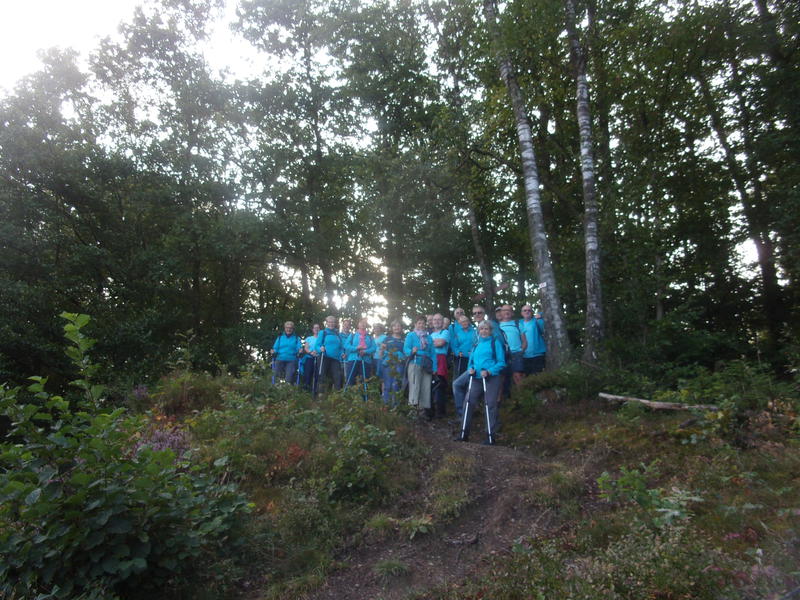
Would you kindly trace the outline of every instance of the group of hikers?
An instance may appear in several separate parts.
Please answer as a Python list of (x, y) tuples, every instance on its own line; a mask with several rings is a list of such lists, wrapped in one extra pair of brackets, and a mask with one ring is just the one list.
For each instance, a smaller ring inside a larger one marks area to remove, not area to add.
[(284, 325), (284, 331), (275, 341), (271, 349), (273, 376), (294, 385), (302, 385), (315, 395), (329, 384), (335, 390), (361, 383), (366, 398), (366, 380), (373, 376), (381, 380), (383, 402), (395, 405), (407, 394), (409, 405), (417, 407), (428, 420), (446, 417), (448, 391), (451, 387), (455, 413), (460, 425), (459, 441), (467, 441), (474, 412), (480, 400), (484, 401), (487, 426), (487, 444), (495, 444), (498, 421), (498, 406), (502, 398), (509, 396), (512, 384), (518, 384), (524, 376), (542, 371), (545, 366), (546, 347), (543, 318), (528, 303), (521, 308), (521, 318), (516, 318), (511, 304), (497, 307), (493, 320), (483, 306), (472, 307), (472, 320), (461, 307), (454, 310), (452, 321), (440, 313), (416, 317), (413, 330), (406, 333), (402, 321), (394, 320), (387, 329), (383, 324), (375, 324), (370, 331), (367, 319), (361, 317), (353, 330), (351, 318), (342, 319), (340, 329), (338, 317), (328, 315), (323, 326), (313, 324), (311, 332), (303, 339), (296, 333), (295, 324), (288, 320)]

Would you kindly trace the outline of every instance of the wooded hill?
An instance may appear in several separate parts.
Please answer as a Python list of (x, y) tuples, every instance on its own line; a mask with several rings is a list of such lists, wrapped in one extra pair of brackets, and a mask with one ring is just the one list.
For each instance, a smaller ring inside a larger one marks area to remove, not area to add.
[[(744, 355), (787, 366), (785, 341), (797, 334), (800, 124), (798, 120), (800, 13), (797, 2), (756, 0), (531, 2), (241, 0), (233, 30), (252, 45), (264, 74), (246, 82), (211, 71), (203, 54), (211, 22), (221, 14), (220, 2), (209, 0), (148, 1), (83, 63), (69, 50), (47, 52), (41, 70), (23, 79), (0, 103), (0, 380), (19, 381), (33, 372), (68, 378), (57, 315), (63, 311), (92, 314), (99, 361), (119, 381), (129, 385), (159, 374), (179, 359), (213, 370), (241, 367), (287, 317), (303, 325), (330, 311), (352, 316), (367, 312), (380, 294), (391, 317), (482, 303), (539, 301), (549, 325), (551, 361), (560, 365), (581, 352), (589, 363), (602, 354), (632, 366), (703, 364)], [(743, 242), (758, 249), (755, 265), (739, 256)]]

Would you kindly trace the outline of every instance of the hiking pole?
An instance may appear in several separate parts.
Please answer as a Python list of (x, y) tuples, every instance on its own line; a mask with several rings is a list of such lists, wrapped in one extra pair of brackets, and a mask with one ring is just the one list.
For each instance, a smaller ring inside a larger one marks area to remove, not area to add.
[(316, 379), (315, 379), (313, 396), (316, 397), (318, 390), (319, 386), (319, 382), (322, 376), (322, 372), (324, 363), (324, 351), (322, 351), (319, 356), (320, 365), (319, 368)]
[(488, 399), (486, 393), (486, 378), (482, 377), (483, 384), (484, 398), (485, 409), (487, 426), (488, 439), (489, 445), (494, 445), (494, 437), (493, 433), (491, 429), (491, 424), (488, 403)]
[(275, 358), (273, 357), (271, 361), (271, 368), (272, 372), (271, 383), (274, 387), (275, 383)]
[(467, 417), (469, 413), (470, 407), (469, 401), (473, 377), (469, 374), (469, 380), (467, 393), (464, 404), (463, 409), (463, 416), (461, 432), (460, 439), (462, 441), (466, 441), (466, 435)]
[(295, 386), (299, 386), (300, 384), (300, 370), (301, 360), (304, 360), (304, 358), (298, 358), (296, 367), (296, 371)]
[[(353, 361), (353, 365), (350, 372), (349, 376), (345, 379), (344, 389), (346, 390), (349, 385), (354, 373), (357, 362), (358, 361)], [(343, 364), (343, 370), (344, 368), (344, 362)]]
[(368, 392), (366, 380), (366, 373), (365, 364), (363, 358), (361, 359), (362, 371), (362, 378), (363, 388), (364, 392), (363, 397), (364, 402), (367, 402), (368, 398)]

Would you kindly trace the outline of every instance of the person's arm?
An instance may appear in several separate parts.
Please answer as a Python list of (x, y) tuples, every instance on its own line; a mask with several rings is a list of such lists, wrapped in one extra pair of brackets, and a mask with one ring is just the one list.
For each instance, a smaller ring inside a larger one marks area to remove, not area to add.
[(403, 350), (405, 355), (409, 356), (416, 352), (417, 347), (413, 345), (413, 341), (416, 335), (410, 332), (406, 337), (404, 344), (404, 348)]
[(374, 339), (370, 334), (365, 337), (366, 341), (366, 347), (364, 351), (364, 355), (370, 356), (370, 357), (374, 355), (377, 349), (376, 343)]
[(503, 344), (497, 340), (492, 340), (491, 343), (495, 344), (496, 355), (496, 359), (489, 369), (486, 369), (493, 375), (499, 375), (506, 366), (505, 357), (505, 353), (503, 348)]

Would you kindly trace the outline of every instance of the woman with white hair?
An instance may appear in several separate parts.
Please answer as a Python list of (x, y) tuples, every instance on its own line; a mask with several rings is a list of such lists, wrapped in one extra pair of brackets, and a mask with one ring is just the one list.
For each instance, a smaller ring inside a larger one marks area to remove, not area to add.
[(409, 404), (423, 409), (427, 418), (432, 419), (433, 415), (431, 404), (431, 384), (433, 368), (433, 343), (427, 329), (427, 320), (425, 316), (419, 316), (415, 321), (415, 329), (408, 333), (405, 340), (403, 354), (408, 357), (408, 378)]
[(299, 336), (295, 332), (295, 327), (293, 321), (287, 321), (284, 325), (284, 333), (279, 336), (273, 345), (272, 351), (274, 358), (274, 374), (276, 378), (283, 379), (288, 383), (295, 384), (295, 377), (298, 364), (298, 357), (302, 348), (302, 343)]
[(493, 336), (493, 324), (487, 320), (478, 324), (478, 340), (469, 358), (468, 371), (470, 376), (469, 391), (461, 420), (461, 431), (456, 441), (467, 441), (469, 434), (473, 410), (483, 396), (487, 424), (487, 439), (485, 444), (493, 445), (495, 441), (495, 436), (498, 419), (498, 398), (502, 380), (501, 374), (506, 366), (504, 348), (502, 342)]

